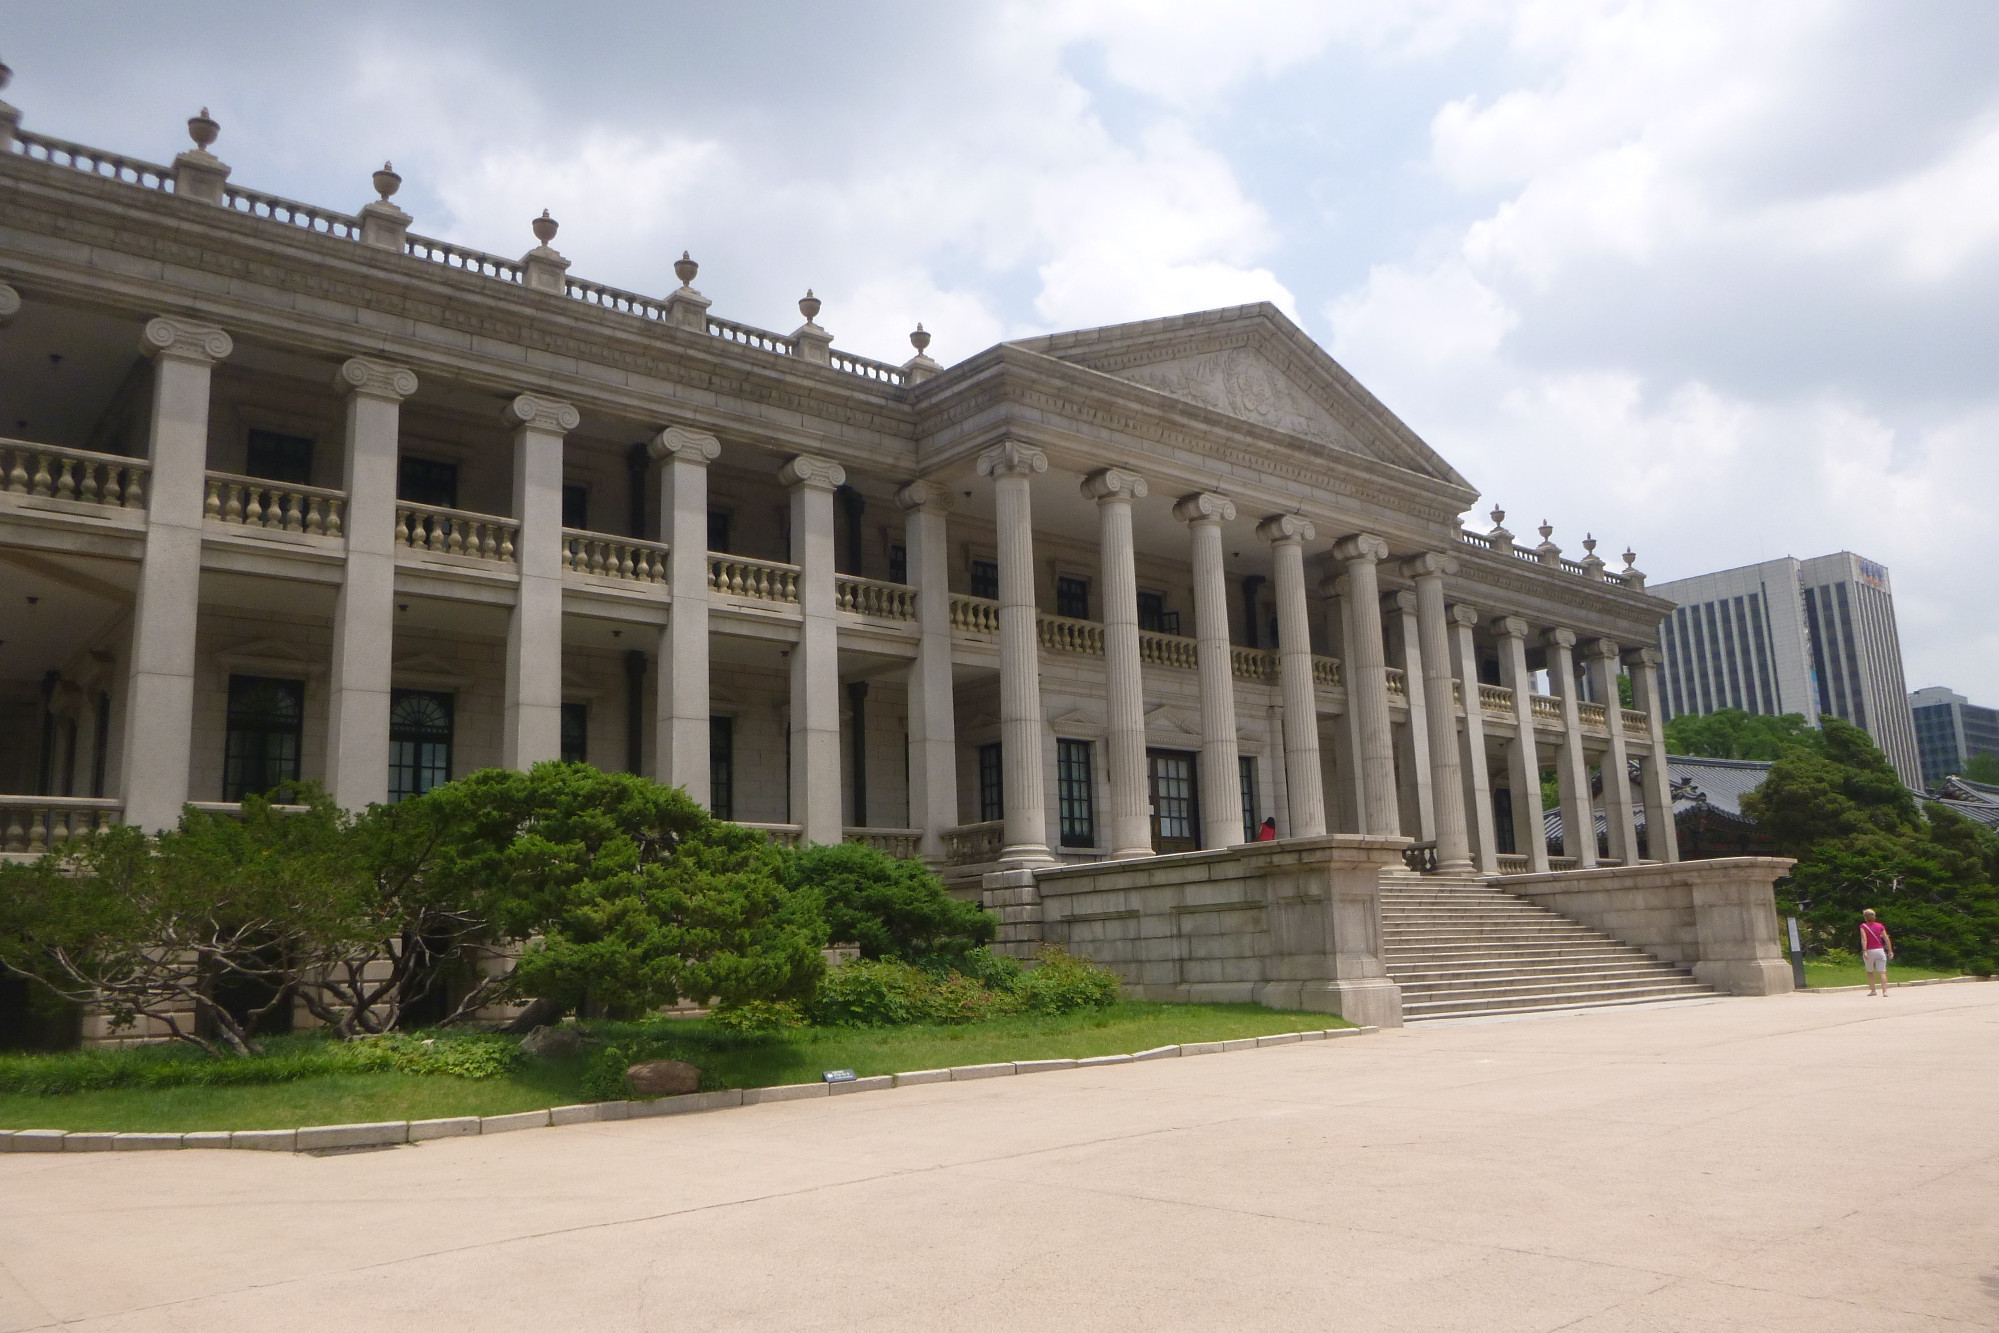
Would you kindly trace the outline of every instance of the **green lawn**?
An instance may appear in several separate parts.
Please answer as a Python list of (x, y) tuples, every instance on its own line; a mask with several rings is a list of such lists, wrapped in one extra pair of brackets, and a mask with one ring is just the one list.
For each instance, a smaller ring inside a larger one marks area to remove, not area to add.
[[(975, 1024), (884, 1029), (811, 1028), (752, 1043), (712, 1031), (700, 1019), (594, 1026), (611, 1040), (645, 1037), (651, 1048), (702, 1067), (704, 1088), (752, 1087), (817, 1080), (828, 1069), (851, 1069), (861, 1076), (965, 1064), (1117, 1054), (1177, 1043), (1218, 1040), (1345, 1025), (1331, 1015), (1276, 1011), (1253, 1005), (1177, 1005), (1126, 1001), (1110, 1009), (1054, 1017), (1016, 1016)], [(0, 1094), (0, 1127), (119, 1131), (251, 1129), (515, 1112), (585, 1100), (580, 1089), (587, 1055), (564, 1060), (522, 1062), (507, 1076), (479, 1080), (394, 1073), (334, 1074), (263, 1086), (131, 1088), (47, 1096)]]
[[(1805, 966), (1808, 987), (1824, 988), (1867, 984), (1867, 978), (1861, 963), (1846, 964), (1823, 962), (1807, 959)], [(1887, 971), (1890, 982), (1899, 982), (1961, 975), (1953, 970), (1939, 970), (1903, 965), (1891, 962)]]

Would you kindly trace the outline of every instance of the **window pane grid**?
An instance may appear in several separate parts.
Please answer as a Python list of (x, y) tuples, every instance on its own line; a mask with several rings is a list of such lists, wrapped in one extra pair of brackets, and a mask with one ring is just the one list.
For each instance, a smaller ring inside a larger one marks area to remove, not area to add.
[(1077, 740), (1058, 740), (1057, 768), (1060, 839), (1063, 847), (1090, 847), (1095, 845), (1094, 816), (1094, 794), (1090, 742)]

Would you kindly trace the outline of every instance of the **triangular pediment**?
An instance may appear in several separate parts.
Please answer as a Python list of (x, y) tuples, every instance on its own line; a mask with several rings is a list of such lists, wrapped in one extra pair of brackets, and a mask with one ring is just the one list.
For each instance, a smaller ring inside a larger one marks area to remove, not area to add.
[(273, 638), (266, 638), (238, 643), (215, 653), (216, 662), (228, 670), (282, 678), (320, 675), (328, 669), (324, 663), (304, 653), (291, 641)]
[(432, 653), (419, 652), (394, 659), (391, 666), (392, 679), (401, 684), (444, 689), (464, 688), (469, 682), (462, 665)]
[(1464, 487), (1469, 483), (1275, 306), (1263, 303), (1025, 340), (1015, 345), (1103, 373), (1247, 422), (1335, 450), (1369, 458)]

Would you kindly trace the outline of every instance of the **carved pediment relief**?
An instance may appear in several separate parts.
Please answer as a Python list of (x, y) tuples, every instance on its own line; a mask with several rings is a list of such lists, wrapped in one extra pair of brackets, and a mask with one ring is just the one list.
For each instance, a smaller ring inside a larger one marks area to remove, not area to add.
[(1146, 713), (1146, 729), (1149, 734), (1164, 733), (1175, 733), (1190, 737), (1199, 737), (1198, 718), (1162, 704), (1148, 705)]
[(1352, 452), (1364, 452), (1353, 436), (1334, 419), (1333, 415), (1278, 367), (1251, 348), (1240, 346), (1107, 370), (1111, 374), (1254, 423)]

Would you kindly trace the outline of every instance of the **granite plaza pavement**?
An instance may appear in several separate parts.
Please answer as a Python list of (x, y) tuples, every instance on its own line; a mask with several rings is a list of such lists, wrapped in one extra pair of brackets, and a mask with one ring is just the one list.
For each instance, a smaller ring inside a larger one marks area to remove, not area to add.
[(1854, 993), (1742, 999), (1419, 1027), (1355, 1040), (473, 1139), (323, 1157), (237, 1152), (0, 1156), (0, 1330), (368, 1330), (1033, 1329), (1780, 1330), (1989, 1329), (1999, 1325), (1999, 984), (1902, 989), (1885, 1001)]

